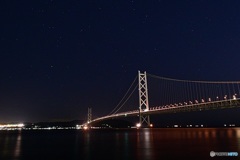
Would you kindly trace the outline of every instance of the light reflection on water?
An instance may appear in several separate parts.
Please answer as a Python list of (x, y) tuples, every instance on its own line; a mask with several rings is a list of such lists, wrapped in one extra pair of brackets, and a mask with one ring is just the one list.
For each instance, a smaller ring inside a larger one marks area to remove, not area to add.
[(14, 153), (14, 158), (16, 158), (16, 160), (19, 156), (21, 152), (21, 133), (19, 133), (17, 137), (16, 142)]
[(77, 130), (67, 131), (31, 132), (33, 131), (11, 132), (0, 132), (0, 160), (10, 159), (19, 160), (42, 159), (93, 159), (111, 159), (152, 159), (177, 159), (181, 158), (188, 159), (208, 159), (210, 151), (227, 151), (225, 152), (235, 151), (240, 154), (240, 128), (179, 128), (177, 129), (174, 128), (170, 129), (130, 129), (108, 130), (97, 130), (83, 131)]
[(238, 144), (238, 149), (240, 155), (240, 129), (236, 129), (237, 140)]
[(21, 144), (22, 140), (21, 139), (21, 131), (20, 131), (15, 132), (14, 130), (14, 133), (2, 134), (0, 131), (0, 159), (1, 159), (5, 158), (10, 159), (10, 158), (16, 160), (19, 158), (21, 151)]

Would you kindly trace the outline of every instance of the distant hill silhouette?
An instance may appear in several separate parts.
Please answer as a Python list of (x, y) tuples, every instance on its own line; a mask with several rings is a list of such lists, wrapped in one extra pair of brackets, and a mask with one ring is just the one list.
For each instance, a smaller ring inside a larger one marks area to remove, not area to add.
[(84, 124), (82, 123), (85, 121), (81, 120), (74, 120), (70, 121), (56, 122), (45, 122), (29, 123), (30, 122), (25, 123), (25, 127), (30, 128), (33, 126), (37, 126), (41, 128), (50, 127), (56, 126), (61, 127), (76, 127), (76, 125)]
[(98, 127), (109, 128), (128, 128), (133, 126), (135, 125), (131, 122), (125, 120), (117, 119), (107, 119), (109, 120), (105, 120), (100, 122), (95, 123), (94, 126)]

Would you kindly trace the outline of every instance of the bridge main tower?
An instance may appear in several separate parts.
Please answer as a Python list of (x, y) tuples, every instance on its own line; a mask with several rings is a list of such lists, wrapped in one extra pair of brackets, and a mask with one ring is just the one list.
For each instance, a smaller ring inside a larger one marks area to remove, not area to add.
[(145, 112), (149, 110), (149, 106), (148, 93), (147, 80), (147, 76), (146, 71), (143, 73), (142, 74), (139, 70), (138, 72), (139, 88), (139, 127), (143, 125), (143, 126), (146, 125), (149, 127), (150, 125), (150, 117), (149, 115), (144, 113)]
[(90, 107), (88, 107), (88, 115), (87, 119), (88, 117), (87, 123), (90, 123), (92, 120), (92, 108)]

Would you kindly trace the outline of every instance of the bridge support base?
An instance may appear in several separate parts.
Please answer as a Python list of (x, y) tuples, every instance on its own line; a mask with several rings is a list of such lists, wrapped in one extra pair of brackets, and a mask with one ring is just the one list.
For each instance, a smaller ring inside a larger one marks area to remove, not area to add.
[(140, 127), (144, 127), (142, 128), (147, 127), (151, 127), (150, 118), (150, 116), (148, 115), (141, 115), (140, 113), (139, 121)]

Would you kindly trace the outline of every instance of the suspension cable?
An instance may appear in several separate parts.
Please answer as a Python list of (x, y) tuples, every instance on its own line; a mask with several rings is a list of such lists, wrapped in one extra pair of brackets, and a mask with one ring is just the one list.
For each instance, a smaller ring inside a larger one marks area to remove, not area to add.
[(120, 101), (116, 106), (108, 115), (112, 114), (118, 107), (122, 102), (129, 92), (133, 85), (137, 79), (137, 76), (136, 76), (130, 87), (129, 87), (127, 91), (123, 97)]
[(199, 83), (210, 83), (214, 84), (215, 82), (215, 84), (222, 83), (227, 84), (225, 83), (229, 84), (236, 83), (240, 83), (240, 81), (199, 81), (185, 80), (176, 79), (163, 77), (158, 76), (150, 74), (146, 74), (151, 77), (160, 79), (173, 81), (184, 82)]
[(118, 112), (125, 104), (132, 95), (136, 89), (138, 85), (137, 84), (131, 93), (128, 97), (118, 109), (113, 113), (111, 114), (114, 114)]

